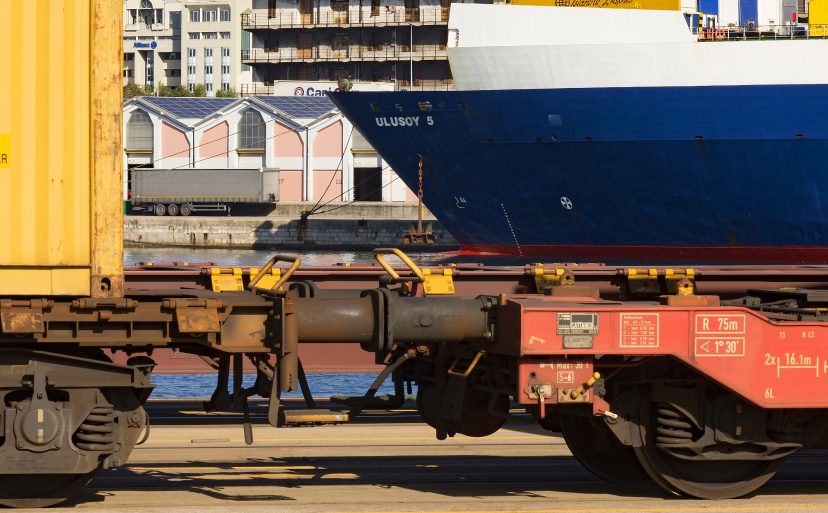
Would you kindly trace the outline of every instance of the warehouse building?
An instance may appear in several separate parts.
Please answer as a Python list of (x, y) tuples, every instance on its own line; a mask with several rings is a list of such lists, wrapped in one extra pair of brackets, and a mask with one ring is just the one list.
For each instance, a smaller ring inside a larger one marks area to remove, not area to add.
[(278, 170), (279, 201), (375, 201), (416, 203), (417, 198), (341, 114), (327, 97), (251, 97), (240, 99), (210, 98), (138, 97), (124, 102), (124, 195), (128, 195), (131, 167), (164, 169), (185, 168), (257, 168)]

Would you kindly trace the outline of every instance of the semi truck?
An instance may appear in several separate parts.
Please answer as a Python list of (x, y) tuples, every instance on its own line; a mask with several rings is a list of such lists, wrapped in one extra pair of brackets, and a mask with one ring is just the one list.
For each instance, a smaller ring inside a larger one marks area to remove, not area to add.
[(195, 212), (230, 212), (231, 206), (239, 204), (252, 204), (275, 203), (278, 198), (278, 170), (270, 169), (246, 169), (224, 168), (207, 169), (193, 168), (159, 169), (151, 168), (134, 168), (130, 170), (131, 178), (129, 198), (133, 211), (148, 211), (158, 216), (187, 216)]

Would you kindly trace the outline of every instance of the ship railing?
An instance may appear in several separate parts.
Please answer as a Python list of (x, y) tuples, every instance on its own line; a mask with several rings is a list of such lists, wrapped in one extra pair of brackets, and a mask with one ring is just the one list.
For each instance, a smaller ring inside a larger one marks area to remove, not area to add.
[(699, 41), (750, 41), (792, 39), (828, 39), (828, 25), (816, 24), (807, 25), (797, 24), (775, 25), (750, 25), (744, 26), (726, 26), (699, 28), (696, 33)]
[[(413, 85), (407, 80), (402, 79), (395, 82), (393, 77), (389, 76), (380, 80), (372, 81), (352, 81), (355, 90), (360, 90), (360, 84), (366, 84), (372, 86), (379, 84), (385, 84), (398, 90), (423, 91), (446, 91), (455, 89), (453, 79), (432, 80), (428, 79), (415, 79)], [(279, 85), (280, 81), (257, 82), (239, 85), (239, 92), (241, 96), (303, 95), (307, 89), (295, 86), (303, 81), (292, 80), (283, 82), (290, 85), (290, 89)], [(319, 79), (328, 82), (335, 82), (335, 80)], [(370, 86), (365, 90), (371, 90)], [(300, 89), (302, 93), (297, 93)]]
[(310, 12), (302, 12), (298, 9), (278, 9), (271, 12), (241, 14), (242, 28), (248, 30), (298, 28), (350, 27), (374, 27), (434, 25), (447, 25), (449, 8), (441, 6), (424, 6), (417, 8), (406, 8), (398, 6), (379, 6), (375, 7), (354, 5), (343, 8), (332, 7), (315, 9)]
[(411, 47), (407, 45), (388, 45), (379, 47), (344, 44), (340, 46), (316, 46), (305, 48), (288, 47), (284, 48), (257, 48), (241, 51), (241, 59), (245, 64), (262, 63), (307, 62), (314, 62), (337, 61), (341, 62), (358, 61), (372, 61), (376, 62), (393, 61), (423, 61), (446, 60), (447, 56), (446, 46), (441, 44), (427, 45), (415, 45)]

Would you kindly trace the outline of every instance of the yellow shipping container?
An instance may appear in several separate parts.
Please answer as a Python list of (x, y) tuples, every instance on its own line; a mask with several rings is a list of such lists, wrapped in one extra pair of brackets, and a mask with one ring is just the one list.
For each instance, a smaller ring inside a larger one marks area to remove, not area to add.
[(828, 36), (828, 0), (810, 0), (808, 8), (810, 35), (813, 36)]
[(610, 8), (633, 9), (662, 10), (679, 10), (681, 0), (511, 0), (510, 4), (517, 5), (550, 6), (565, 7)]
[(123, 222), (121, 192), (122, 2), (118, 0), (0, 0), (0, 191), (0, 296), (84, 295), (111, 297), (123, 294)]

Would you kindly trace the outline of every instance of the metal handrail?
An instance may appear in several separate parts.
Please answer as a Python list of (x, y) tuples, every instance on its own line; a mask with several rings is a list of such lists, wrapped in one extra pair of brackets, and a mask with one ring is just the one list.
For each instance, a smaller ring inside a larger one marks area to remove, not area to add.
[(699, 41), (711, 41), (715, 42), (730, 41), (784, 40), (819, 39), (828, 39), (828, 25), (821, 24), (817, 25), (810, 25), (791, 24), (787, 25), (759, 25), (737, 26), (722, 26), (714, 28), (700, 28), (695, 31)]
[[(431, 91), (445, 91), (454, 89), (454, 81), (451, 79), (436, 80), (422, 79), (415, 79), (414, 85), (409, 84), (407, 80), (401, 79), (396, 81), (397, 88), (402, 88), (408, 90)], [(276, 94), (276, 86), (271, 83), (259, 83), (241, 84), (239, 88), (239, 94), (242, 96), (267, 96)], [(386, 79), (377, 81), (391, 84), (395, 83), (391, 77)], [(297, 82), (294, 79), (287, 82)], [(355, 85), (360, 83), (356, 81)]]
[(319, 46), (303, 49), (293, 47), (268, 50), (268, 49), (241, 50), (241, 60), (246, 63), (266, 62), (270, 63), (293, 62), (333, 61), (349, 60), (354, 61), (406, 61), (410, 59), (419, 60), (443, 60), (447, 59), (446, 45), (416, 45), (413, 51), (397, 48), (391, 45), (378, 48), (360, 45), (350, 45), (341, 49)]
[(329, 27), (358, 26), (365, 27), (406, 26), (410, 24), (417, 25), (447, 25), (449, 9), (441, 6), (435, 6), (431, 8), (414, 8), (382, 7), (378, 9), (372, 9), (368, 7), (352, 7), (342, 10), (315, 10), (309, 13), (301, 13), (297, 10), (286, 11), (282, 10), (272, 14), (255, 13), (249, 14), (242, 14), (242, 29)]

